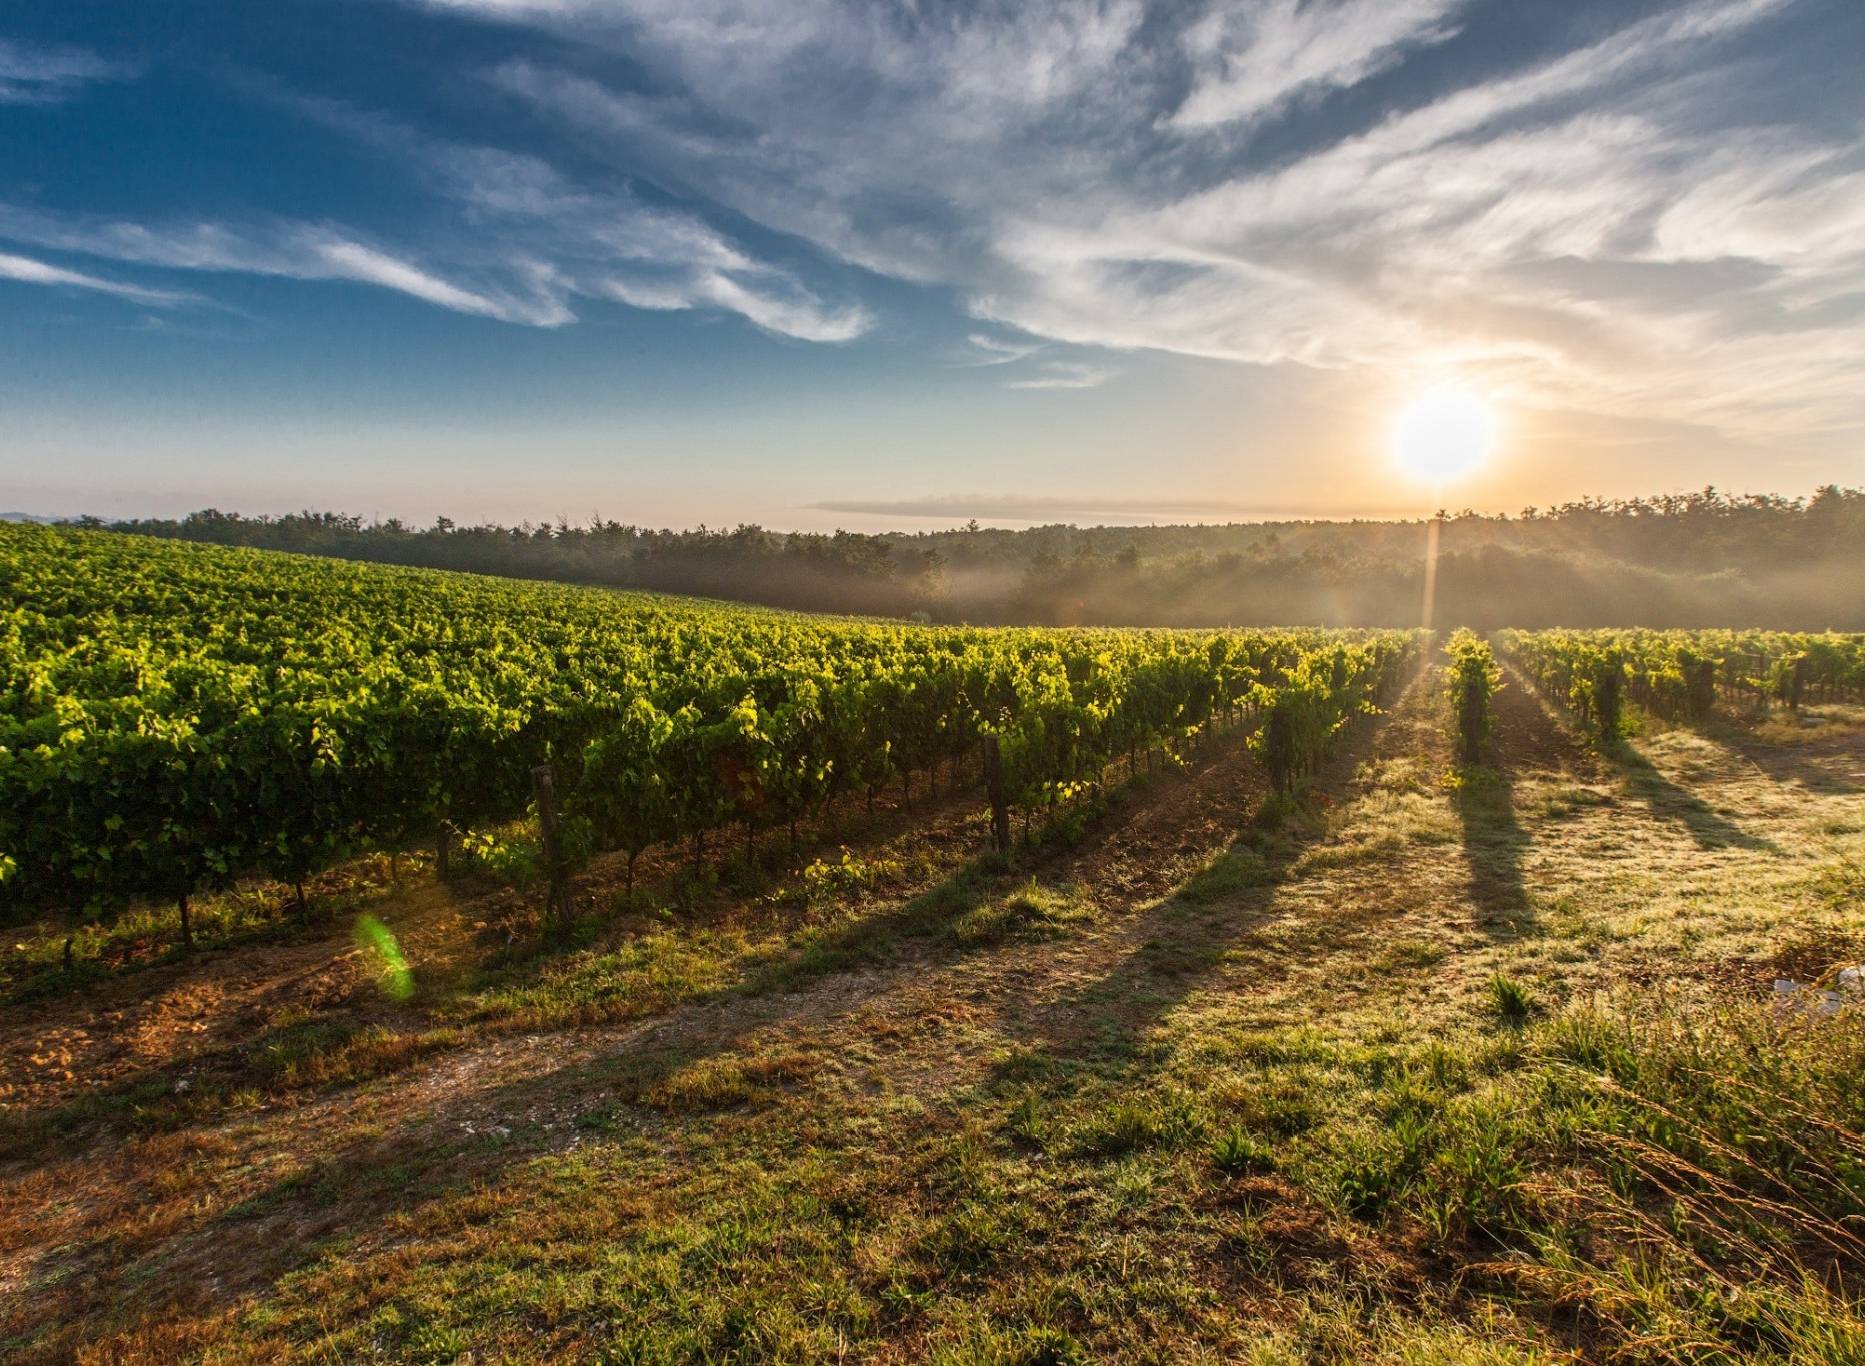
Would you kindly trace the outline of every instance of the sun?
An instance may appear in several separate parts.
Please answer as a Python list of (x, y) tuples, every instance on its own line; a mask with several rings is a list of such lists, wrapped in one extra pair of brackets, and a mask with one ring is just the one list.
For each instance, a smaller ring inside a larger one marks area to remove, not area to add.
[(1392, 449), (1396, 462), (1405, 473), (1422, 482), (1439, 485), (1462, 479), (1475, 472), (1489, 459), (1497, 440), (1497, 421), (1493, 407), (1481, 397), (1465, 389), (1447, 386), (1431, 390), (1414, 399), (1397, 417), (1392, 432)]

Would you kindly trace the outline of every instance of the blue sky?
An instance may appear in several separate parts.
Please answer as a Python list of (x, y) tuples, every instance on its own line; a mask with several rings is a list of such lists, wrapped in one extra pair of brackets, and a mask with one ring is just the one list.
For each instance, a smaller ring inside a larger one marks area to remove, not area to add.
[[(660, 524), (933, 525), (964, 519), (1151, 520), (1406, 511), (1434, 498), (1491, 508), (1698, 486), (1798, 491), (1865, 472), (1865, 7), (1854, 0), (1101, 2), (960, 4), (874, 0), (12, 0), (0, 26), (0, 509), (108, 514), (318, 506), (426, 520), (604, 515)], [(1501, 417), (1497, 458), (1454, 490), (1420, 490), (1394, 472), (1385, 434), (1408, 396), (1448, 382), (1482, 395)]]

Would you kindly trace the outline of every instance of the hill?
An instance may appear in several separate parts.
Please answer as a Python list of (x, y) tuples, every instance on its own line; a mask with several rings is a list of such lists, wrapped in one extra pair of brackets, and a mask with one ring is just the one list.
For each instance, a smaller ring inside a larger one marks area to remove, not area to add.
[(1865, 1039), (1865, 636), (1768, 631), (1570, 632), (1456, 633), (1438, 654), (1421, 631), (974, 628), (839, 619), (75, 529), (0, 526), (0, 1354), (11, 1360), (863, 1360), (908, 1362), (1753, 1360), (1806, 1363), (1865, 1359)]

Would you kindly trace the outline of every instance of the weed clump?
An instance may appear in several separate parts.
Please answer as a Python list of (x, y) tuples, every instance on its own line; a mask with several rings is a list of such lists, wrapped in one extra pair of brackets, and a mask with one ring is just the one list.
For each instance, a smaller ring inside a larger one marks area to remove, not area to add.
[(1507, 1026), (1519, 1028), (1527, 1023), (1535, 1007), (1534, 996), (1528, 987), (1501, 973), (1491, 976), (1489, 987), (1492, 1005), (1500, 1021)]
[(1213, 1149), (1213, 1164), (1220, 1172), (1229, 1175), (1271, 1171), (1276, 1166), (1274, 1149), (1240, 1126), (1233, 1126), (1219, 1138)]

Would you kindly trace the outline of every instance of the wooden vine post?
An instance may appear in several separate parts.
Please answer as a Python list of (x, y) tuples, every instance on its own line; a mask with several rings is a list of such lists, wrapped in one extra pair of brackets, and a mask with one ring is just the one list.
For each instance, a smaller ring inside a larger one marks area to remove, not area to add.
[(572, 917), (560, 841), (553, 769), (548, 763), (533, 767), (532, 775), (545, 863), (548, 876), (547, 913), (557, 916), (560, 924), (568, 925)]
[(985, 777), (991, 805), (991, 822), (993, 846), (998, 852), (1008, 852), (1010, 845), (1010, 816), (1004, 789), (1000, 748), (997, 736), (986, 736), (983, 745)]

